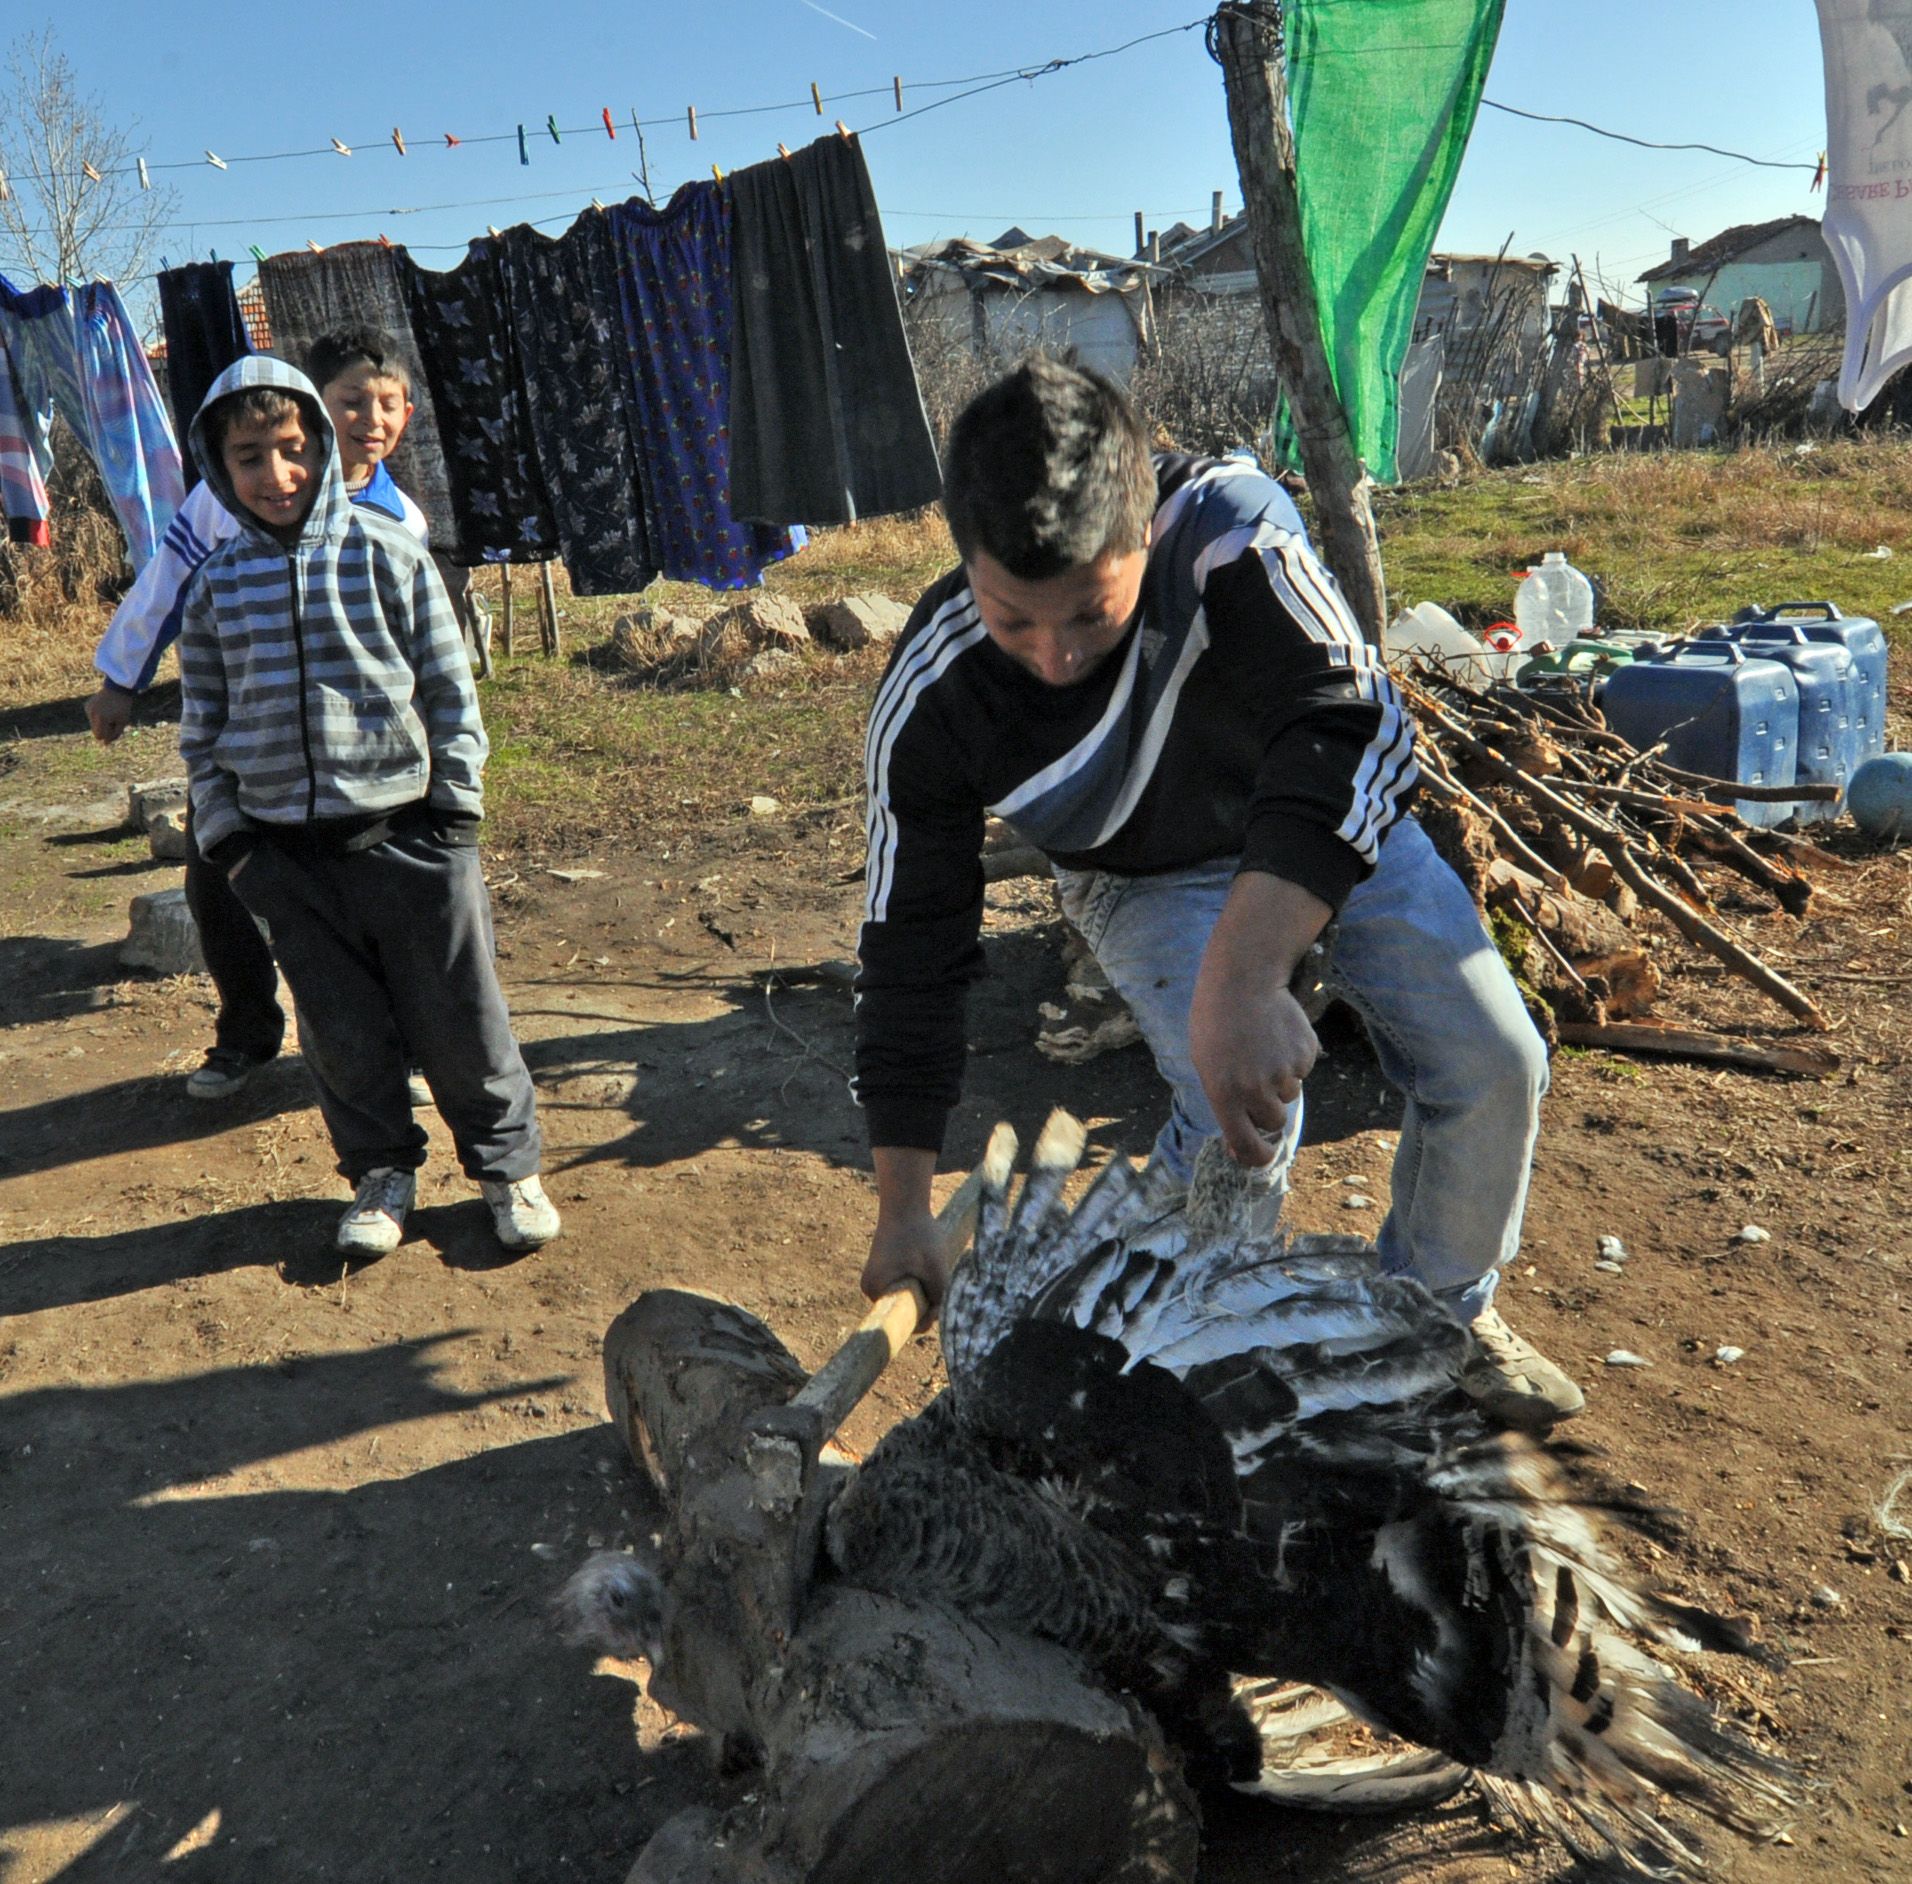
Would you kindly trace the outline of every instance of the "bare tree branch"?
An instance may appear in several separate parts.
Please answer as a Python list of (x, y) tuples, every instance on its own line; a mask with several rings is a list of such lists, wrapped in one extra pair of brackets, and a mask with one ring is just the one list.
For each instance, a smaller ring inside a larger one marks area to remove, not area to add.
[(112, 125), (98, 100), (82, 93), (72, 67), (48, 29), (13, 40), (0, 84), (0, 168), (7, 186), (0, 194), (0, 271), (46, 282), (74, 282), (95, 276), (126, 282), (146, 272), (178, 201), (169, 186), (141, 188), (136, 160), (147, 146), (136, 138), (137, 124)]

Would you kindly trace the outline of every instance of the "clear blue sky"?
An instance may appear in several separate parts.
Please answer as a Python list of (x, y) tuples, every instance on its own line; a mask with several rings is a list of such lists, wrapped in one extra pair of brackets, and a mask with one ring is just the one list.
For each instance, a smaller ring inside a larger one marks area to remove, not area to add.
[[(52, 27), (84, 87), (114, 120), (138, 120), (150, 161), (199, 160), (162, 174), (180, 190), (180, 224), (162, 245), (171, 262), (384, 234), (445, 267), (485, 224), (537, 219), (556, 229), (591, 199), (630, 194), (636, 154), (629, 113), (670, 120), (645, 133), (658, 199), (680, 180), (761, 160), (813, 137), (837, 116), (861, 130), (891, 243), (962, 234), (991, 238), (1009, 223), (1128, 253), (1135, 208), (1154, 226), (1205, 219), (1212, 189), (1240, 206), (1218, 74), (1194, 31), (896, 123), (888, 85), (900, 73), (909, 109), (949, 95), (916, 81), (964, 78), (1086, 53), (1195, 18), (1200, 0), (972, 0), (936, 5), (894, 0), (740, 0), (708, 5), (387, 1), (374, 9), (105, 0), (76, 10), (13, 0), (9, 29)], [(1646, 137), (1712, 142), (1768, 158), (1811, 161), (1823, 140), (1823, 92), (1815, 13), (1808, 0), (1614, 0), (1510, 0), (1487, 95), (1534, 111), (1572, 114)], [(1665, 255), (1670, 234), (1702, 239), (1731, 223), (1818, 210), (1804, 174), (1758, 169), (1700, 153), (1651, 152), (1483, 110), (1440, 241), (1447, 249), (1575, 252), (1617, 286)], [(324, 146), (338, 136), (357, 152), (210, 168), (201, 159)], [(520, 166), (515, 140), (445, 149), (441, 135), (506, 132), (525, 124), (532, 162)], [(881, 95), (829, 104), (821, 121), (806, 102), (811, 80), (827, 95), (871, 86)], [(592, 125), (609, 106), (620, 136), (567, 131), (561, 146), (542, 127)], [(718, 112), (791, 100), (802, 105), (740, 118)], [(701, 141), (686, 137), (685, 105), (698, 105)], [(401, 126), (412, 154), (400, 159), (388, 137)]]

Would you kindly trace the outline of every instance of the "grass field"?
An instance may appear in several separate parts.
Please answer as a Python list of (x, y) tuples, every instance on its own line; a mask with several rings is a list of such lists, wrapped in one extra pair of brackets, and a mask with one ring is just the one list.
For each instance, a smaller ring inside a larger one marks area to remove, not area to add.
[[(1841, 443), (1720, 453), (1614, 454), (1480, 474), (1450, 489), (1424, 485), (1380, 494), (1378, 508), (1392, 605), (1436, 600), (1476, 627), (1511, 614), (1515, 572), (1548, 549), (1560, 549), (1601, 585), (1604, 622), (1673, 632), (1728, 615), (1745, 602), (1826, 599), (1897, 628), (1892, 605), (1912, 595), (1912, 563), (1873, 554), (1903, 546), (1912, 505), (1912, 451), (1901, 443)], [(483, 691), (493, 747), (489, 778), (494, 846), (583, 849), (643, 830), (744, 818), (753, 793), (773, 794), (792, 812), (854, 800), (860, 788), (862, 721), (881, 658), (806, 654), (802, 666), (739, 689), (666, 690), (642, 684), (604, 657), (613, 621), (636, 600), (561, 597), (565, 655), (552, 661), (537, 654), (531, 583), (518, 578), (519, 649)], [(126, 758), (84, 740), (76, 702), (91, 689), (90, 654), (108, 610), (66, 600), (42, 582), (32, 611), (0, 624), (0, 739), (49, 730), (55, 702), (71, 701), (73, 735), (52, 762), (76, 781), (120, 777)], [(821, 532), (807, 551), (769, 571), (765, 586), (807, 607), (865, 590), (909, 600), (953, 558), (939, 514)], [(705, 615), (728, 600), (690, 585), (659, 583), (641, 599), (661, 608)], [(162, 718), (177, 710), (170, 686), (157, 690), (151, 711)], [(498, 577), (486, 571), (495, 611)]]

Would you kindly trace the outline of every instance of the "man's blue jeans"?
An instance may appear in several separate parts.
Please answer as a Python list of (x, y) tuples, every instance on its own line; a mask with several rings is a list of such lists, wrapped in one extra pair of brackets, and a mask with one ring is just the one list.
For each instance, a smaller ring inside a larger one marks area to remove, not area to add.
[[(1465, 888), (1411, 818), (1388, 833), (1375, 872), (1352, 892), (1341, 913), (1328, 963), (1327, 982), (1365, 1021), (1384, 1074), (1405, 1096), (1400, 1142), (1393, 1167), (1391, 1207), (1377, 1237), (1385, 1270), (1416, 1275), (1463, 1321), (1491, 1302), (1501, 1266), (1517, 1251), (1541, 1102), (1548, 1080), (1546, 1051)], [(1189, 1055), (1189, 1012), (1201, 958), (1239, 866), (1228, 859), (1150, 877), (1057, 870), (1063, 908), (1132, 1012), (1173, 1095), (1172, 1111), (1156, 1142), (1152, 1162), (1185, 1183), (1198, 1146), (1218, 1128)], [(1300, 1139), (1302, 1106), (1295, 1105), (1270, 1170), (1270, 1183), (1284, 1189)]]

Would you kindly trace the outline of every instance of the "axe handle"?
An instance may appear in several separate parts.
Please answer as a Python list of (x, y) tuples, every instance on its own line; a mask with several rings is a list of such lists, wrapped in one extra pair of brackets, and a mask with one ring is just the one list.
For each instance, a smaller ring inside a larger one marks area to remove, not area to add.
[[(832, 1436), (928, 1316), (928, 1300), (919, 1283), (911, 1281), (879, 1298), (854, 1333), (799, 1391), (790, 1404), (815, 1410), (820, 1415), (825, 1439)], [(937, 1225), (953, 1258), (965, 1247), (972, 1233), (982, 1182), (980, 1169), (971, 1172), (937, 1215)]]

